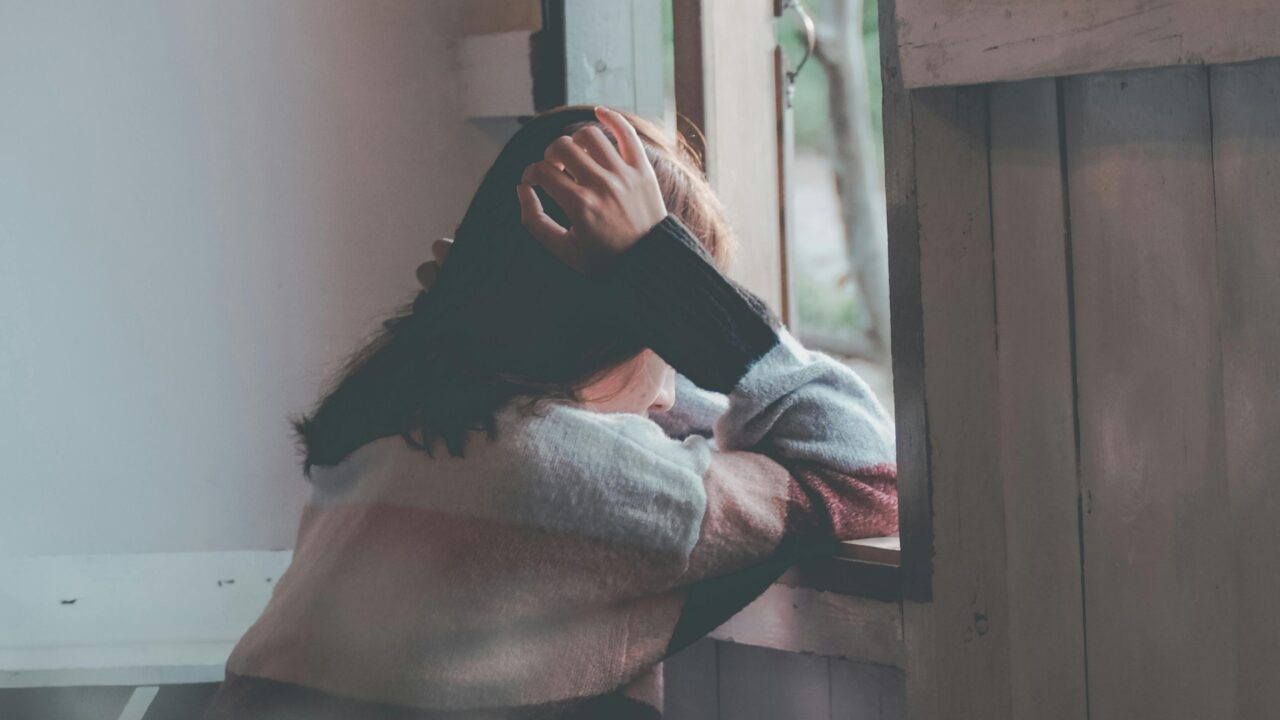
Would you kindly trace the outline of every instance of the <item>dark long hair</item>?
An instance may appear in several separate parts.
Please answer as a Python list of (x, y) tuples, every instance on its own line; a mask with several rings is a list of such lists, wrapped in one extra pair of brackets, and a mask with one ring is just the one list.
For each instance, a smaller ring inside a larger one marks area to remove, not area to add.
[[(395, 434), (429, 453), (442, 441), (451, 455), (463, 455), (468, 433), (481, 430), (493, 437), (495, 411), (508, 402), (521, 402), (527, 409), (548, 398), (578, 400), (581, 388), (644, 349), (616, 324), (608, 309), (587, 301), (587, 280), (551, 255), (522, 225), (515, 188), (526, 166), (541, 159), (550, 142), (589, 124), (599, 125), (616, 144), (607, 128), (599, 124), (591, 106), (564, 106), (533, 117), (514, 134), (487, 172), (455, 233), (453, 246), (429, 293), (421, 292), (413, 303), (385, 322), (383, 332), (348, 361), (336, 384), (324, 395), (313, 412), (294, 421), (308, 476), (313, 465), (335, 465), (362, 444)], [(662, 189), (668, 210), (688, 226), (722, 268), (728, 264), (733, 242), (720, 205), (703, 177), (699, 160), (682, 135), (671, 141), (655, 124), (624, 112), (639, 133)], [(565, 226), (569, 224), (559, 207), (538, 191), (548, 214)]]

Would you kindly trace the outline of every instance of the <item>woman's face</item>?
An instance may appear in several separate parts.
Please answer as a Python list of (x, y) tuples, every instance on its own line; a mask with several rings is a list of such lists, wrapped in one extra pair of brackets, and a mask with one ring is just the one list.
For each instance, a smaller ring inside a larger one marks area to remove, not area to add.
[(586, 407), (599, 412), (616, 412), (642, 414), (665, 411), (671, 408), (675, 400), (675, 371), (654, 352), (646, 348), (640, 354), (616, 367), (603, 377), (583, 389), (582, 396)]

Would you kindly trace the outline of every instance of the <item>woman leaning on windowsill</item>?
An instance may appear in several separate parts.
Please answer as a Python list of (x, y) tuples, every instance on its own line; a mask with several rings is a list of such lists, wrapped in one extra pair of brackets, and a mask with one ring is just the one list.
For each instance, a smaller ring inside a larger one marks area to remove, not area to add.
[(893, 425), (866, 385), (845, 366), (799, 345), (759, 301), (722, 275), (732, 243), (722, 212), (686, 145), (674, 145), (647, 121), (602, 108), (566, 107), (538, 115), (515, 134), (486, 175), (448, 249), (448, 261), (419, 273), (430, 287), (350, 364), (339, 382), (298, 426), (313, 494), (301, 519), (293, 561), (266, 609), (236, 647), (207, 718), (609, 718), (660, 718), (662, 702), (661, 661), (726, 621), (804, 553), (832, 552), (837, 541), (897, 532)]

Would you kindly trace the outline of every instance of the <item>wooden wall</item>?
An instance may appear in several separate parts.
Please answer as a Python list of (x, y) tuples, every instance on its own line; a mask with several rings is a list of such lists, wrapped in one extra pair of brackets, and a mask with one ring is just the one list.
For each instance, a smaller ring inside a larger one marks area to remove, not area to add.
[(1280, 592), (1280, 237), (1280, 61), (1115, 72), (964, 87), (905, 90), (893, 51), (885, 53), (886, 129), (897, 398), (904, 507), (908, 711), (915, 718), (1280, 718), (1280, 624), (1274, 611)]
[(773, 720), (784, 717), (799, 720), (900, 720), (905, 717), (905, 688), (901, 669), (809, 654), (800, 654), (704, 639), (665, 662), (665, 720)]
[(906, 87), (967, 84), (1151, 67), (1231, 63), (1280, 55), (1280, 4), (1267, 0), (1061, 0), (1031, 3), (1026, 0), (984, 0), (980, 2), (957, 2), (953, 0), (897, 0), (897, 17), (900, 30), (898, 41)]

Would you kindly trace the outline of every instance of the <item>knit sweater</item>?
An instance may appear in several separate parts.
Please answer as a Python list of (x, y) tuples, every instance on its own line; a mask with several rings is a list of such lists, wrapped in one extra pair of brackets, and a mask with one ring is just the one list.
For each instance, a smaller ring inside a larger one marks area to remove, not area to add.
[(797, 342), (755, 298), (721, 274), (683, 224), (669, 215), (599, 275), (599, 298), (683, 376), (673, 409), (654, 416), (596, 412), (569, 402), (549, 401), (533, 414), (509, 406), (497, 413), (494, 437), (476, 432), (462, 457), (425, 453), (393, 435), (367, 443), (336, 465), (312, 468), (316, 484), (301, 520), (293, 560), (261, 616), (237, 645), (207, 718), (390, 718), (490, 720), (541, 718), (661, 718), (663, 659), (701, 638), (746, 605), (801, 555), (832, 552), (839, 540), (893, 534), (898, 529), (893, 425), (865, 383), (844, 365)]

